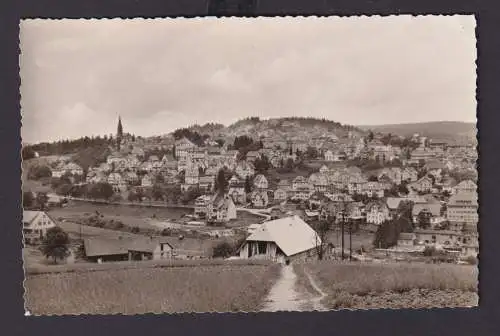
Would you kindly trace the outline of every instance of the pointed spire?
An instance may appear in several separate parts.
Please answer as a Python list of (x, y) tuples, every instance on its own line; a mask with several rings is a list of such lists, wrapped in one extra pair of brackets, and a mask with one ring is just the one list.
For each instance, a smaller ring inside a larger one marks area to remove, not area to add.
[(119, 116), (119, 118), (117, 130), (117, 137), (120, 137), (120, 139), (123, 135), (123, 128), (121, 120), (121, 116)]

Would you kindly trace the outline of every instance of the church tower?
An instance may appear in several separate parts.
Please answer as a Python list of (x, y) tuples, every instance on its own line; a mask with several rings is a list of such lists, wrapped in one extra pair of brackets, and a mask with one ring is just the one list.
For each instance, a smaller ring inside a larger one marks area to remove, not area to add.
[(117, 150), (120, 150), (120, 146), (122, 141), (123, 135), (123, 128), (121, 120), (121, 117), (119, 116), (118, 124), (117, 129), (116, 142), (117, 146)]

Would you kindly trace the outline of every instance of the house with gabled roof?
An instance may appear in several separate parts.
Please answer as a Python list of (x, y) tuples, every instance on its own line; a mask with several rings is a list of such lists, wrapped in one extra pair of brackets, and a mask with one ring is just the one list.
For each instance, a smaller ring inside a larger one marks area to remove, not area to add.
[(269, 202), (269, 197), (266, 191), (256, 190), (254, 190), (250, 195), (250, 200), (254, 208), (264, 208), (268, 206)]
[(198, 146), (185, 137), (184, 137), (176, 141), (175, 142), (175, 157), (178, 158), (186, 156), (191, 152), (198, 147)]
[(256, 175), (253, 181), (254, 188), (260, 190), (267, 190), (268, 188), (268, 181), (266, 177), (262, 174), (257, 174), (259, 175)]
[(23, 225), (22, 233), (23, 231), (23, 237), (26, 244), (32, 244), (40, 241), (46, 236), (47, 230), (56, 226), (55, 220), (50, 217), (46, 212), (41, 211), (24, 210), (22, 219)]
[(474, 181), (470, 180), (464, 180), (459, 183), (452, 188), (452, 192), (453, 194), (466, 193), (477, 193), (477, 185)]
[(235, 172), (240, 178), (245, 179), (248, 175), (248, 177), (252, 177), (255, 173), (255, 169), (252, 163), (251, 163), (244, 161), (239, 161), (235, 169)]
[(246, 155), (246, 161), (252, 163), (256, 161), (256, 160), (261, 158), (261, 154), (257, 151), (249, 151)]
[(433, 185), (433, 182), (431, 178), (426, 175), (422, 177), (422, 178), (415, 182), (408, 184), (408, 188), (420, 192), (428, 192), (432, 189)]
[(229, 221), (237, 218), (237, 210), (235, 205), (231, 197), (226, 194), (216, 193), (209, 204), (208, 207), (207, 221), (217, 223), (225, 223)]
[(327, 192), (328, 182), (326, 175), (318, 173), (314, 173), (309, 176), (308, 182), (313, 185), (315, 190), (321, 192)]
[(441, 211), (442, 205), (438, 202), (428, 202), (426, 203), (414, 203), (412, 210), (412, 215), (413, 223), (418, 224), (419, 220), (419, 216), (421, 212), (425, 212), (429, 217), (429, 223), (432, 228), (446, 219), (442, 215)]
[(366, 223), (380, 225), (384, 222), (391, 219), (389, 209), (386, 203), (382, 201), (374, 201), (367, 204), (366, 209)]
[(114, 192), (123, 192), (127, 190), (127, 184), (126, 182), (121, 175), (121, 174), (115, 172), (108, 175), (107, 181), (113, 188)]
[(240, 258), (245, 259), (258, 259), (271, 260), (276, 262), (289, 264), (290, 263), (303, 261), (316, 258), (316, 247), (321, 244), (321, 240), (317, 233), (305, 222), (299, 216), (291, 216), (265, 222), (258, 226), (239, 249)]
[(418, 180), (418, 173), (416, 169), (412, 167), (407, 167), (402, 170), (402, 180), (405, 181), (414, 182)]

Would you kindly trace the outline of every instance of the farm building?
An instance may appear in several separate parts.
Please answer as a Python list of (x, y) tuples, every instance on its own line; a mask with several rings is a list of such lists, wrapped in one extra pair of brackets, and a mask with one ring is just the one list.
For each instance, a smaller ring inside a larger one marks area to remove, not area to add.
[(263, 223), (257, 228), (253, 232), (246, 240), (239, 250), (240, 258), (245, 259), (265, 259), (287, 264), (291, 262), (303, 261), (316, 256), (316, 248), (321, 242), (321, 240), (312, 228), (298, 216), (291, 216), (283, 218), (269, 221)]
[(121, 238), (119, 239), (90, 238), (84, 240), (84, 245), (85, 255), (87, 260), (99, 263), (112, 261), (143, 260), (150, 260), (171, 259), (173, 256), (173, 248), (171, 244), (163, 238), (146, 238), (130, 239)]

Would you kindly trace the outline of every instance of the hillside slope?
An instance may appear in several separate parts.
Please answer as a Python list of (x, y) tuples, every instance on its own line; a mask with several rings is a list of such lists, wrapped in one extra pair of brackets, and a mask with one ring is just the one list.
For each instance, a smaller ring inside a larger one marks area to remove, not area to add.
[(398, 124), (378, 125), (356, 126), (359, 128), (365, 130), (371, 130), (376, 132), (389, 133), (405, 136), (410, 136), (416, 133), (425, 136), (439, 138), (447, 138), (466, 137), (468, 138), (475, 137), (476, 133), (476, 127), (475, 123), (448, 121), (444, 121), (440, 122), (432, 122), (416, 123)]
[(334, 134), (338, 137), (345, 137), (349, 131), (357, 135), (364, 133), (364, 131), (353, 126), (347, 125), (343, 125), (337, 122), (325, 119), (288, 117), (283, 118), (260, 119), (257, 117), (252, 117), (240, 120), (226, 127), (218, 124), (214, 127), (198, 126), (190, 126), (191, 130), (214, 137), (225, 137), (230, 138), (245, 135), (249, 135), (257, 137), (282, 136), (291, 139), (295, 137), (309, 137), (329, 135)]

